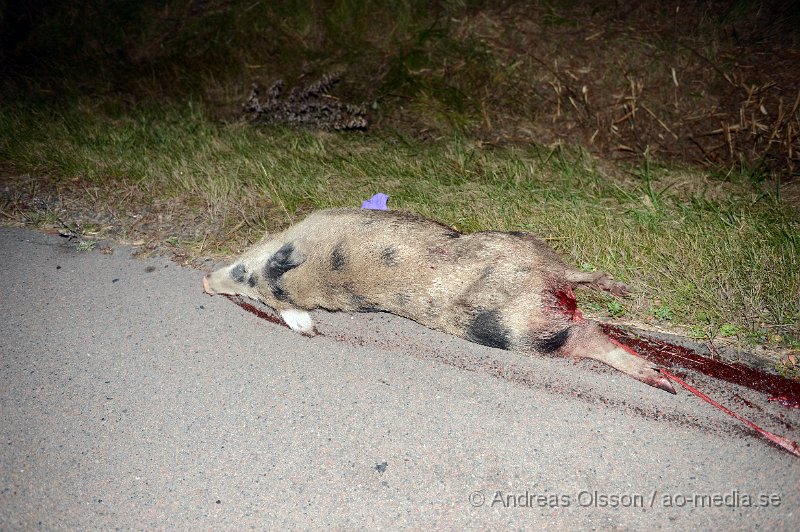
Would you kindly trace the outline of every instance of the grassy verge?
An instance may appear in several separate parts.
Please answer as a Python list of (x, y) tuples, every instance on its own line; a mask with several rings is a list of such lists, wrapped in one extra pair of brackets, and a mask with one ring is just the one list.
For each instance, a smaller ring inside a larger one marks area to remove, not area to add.
[(266, 231), (279, 229), (317, 208), (358, 204), (378, 190), (391, 195), (391, 206), (438, 219), (466, 232), (485, 229), (529, 230), (546, 238), (571, 261), (586, 269), (603, 269), (629, 284), (636, 296), (619, 302), (598, 294), (583, 293), (583, 304), (588, 313), (681, 330), (701, 339), (726, 336), (742, 343), (797, 348), (800, 304), (800, 214), (777, 197), (776, 188), (732, 172), (723, 179), (679, 168), (656, 167), (647, 161), (625, 171), (610, 169), (583, 151), (530, 145), (524, 148), (494, 147), (460, 136), (425, 142), (397, 134), (313, 133), (271, 128), (259, 130), (245, 123), (211, 120), (202, 105), (191, 103), (131, 109), (97, 100), (60, 108), (10, 104), (0, 109), (0, 131), (13, 133), (0, 136), (0, 160), (6, 163), (1, 209), (6, 222), (38, 225), (77, 224), (85, 234), (110, 234), (152, 247), (166, 247), (187, 258), (235, 254)]
[(703, 2), (618, 0), (614, 2), (557, 0), (487, 2), (479, 0), (331, 0), (271, 2), (244, 0), (188, 0), (144, 1), (40, 0), (0, 4), (0, 95), (27, 99), (74, 95), (112, 96), (124, 102), (190, 98), (206, 102), (220, 116), (239, 108), (254, 80), (268, 86), (280, 78), (290, 87), (301, 87), (335, 71), (343, 75), (335, 94), (341, 101), (366, 106), (371, 129), (399, 129), (412, 135), (447, 136), (455, 131), (496, 144), (561, 141), (585, 146), (604, 157), (632, 161), (646, 153), (661, 160), (731, 167), (743, 161), (764, 174), (797, 176), (800, 171), (800, 12), (783, 0), (710, 0)]

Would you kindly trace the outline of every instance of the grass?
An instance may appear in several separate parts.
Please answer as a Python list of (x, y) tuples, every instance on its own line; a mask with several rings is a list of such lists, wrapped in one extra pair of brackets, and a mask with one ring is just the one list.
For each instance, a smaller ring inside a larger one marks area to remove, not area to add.
[(112, 235), (169, 249), (188, 259), (211, 255), (234, 255), (266, 231), (280, 229), (318, 208), (356, 205), (377, 191), (391, 195), (390, 206), (437, 219), (466, 232), (488, 229), (532, 231), (544, 237), (571, 262), (589, 270), (604, 270), (630, 285), (635, 297), (621, 301), (587, 291), (581, 296), (586, 313), (663, 326), (707, 340), (729, 334), (744, 343), (797, 348), (800, 307), (800, 214), (776, 197), (774, 186), (745, 172), (728, 174), (722, 179), (687, 168), (658, 166), (648, 158), (628, 169), (612, 167), (581, 150), (557, 146), (494, 147), (458, 134), (426, 142), (396, 132), (379, 134), (298, 132), (280, 128), (258, 129), (242, 121), (217, 121), (204, 105), (193, 101), (122, 109), (114, 99), (89, 99), (67, 105), (9, 104), (0, 109), (0, 132), (0, 156), (10, 176), (0, 206), (7, 222), (46, 225), (69, 215), (77, 226)]

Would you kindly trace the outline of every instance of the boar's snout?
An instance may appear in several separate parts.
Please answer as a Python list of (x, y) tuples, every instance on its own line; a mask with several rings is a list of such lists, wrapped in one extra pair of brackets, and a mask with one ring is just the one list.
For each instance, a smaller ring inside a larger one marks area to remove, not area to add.
[(210, 288), (209, 281), (209, 276), (205, 275), (203, 279), (203, 286), (204, 292), (210, 295), (214, 295), (215, 294), (214, 290)]

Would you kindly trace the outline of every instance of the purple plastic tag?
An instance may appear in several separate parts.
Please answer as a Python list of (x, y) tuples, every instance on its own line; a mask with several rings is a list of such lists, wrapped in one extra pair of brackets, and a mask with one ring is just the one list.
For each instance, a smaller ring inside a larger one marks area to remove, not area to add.
[(381, 193), (377, 193), (369, 199), (362, 202), (361, 209), (383, 210), (387, 210), (387, 201), (390, 197), (385, 194)]

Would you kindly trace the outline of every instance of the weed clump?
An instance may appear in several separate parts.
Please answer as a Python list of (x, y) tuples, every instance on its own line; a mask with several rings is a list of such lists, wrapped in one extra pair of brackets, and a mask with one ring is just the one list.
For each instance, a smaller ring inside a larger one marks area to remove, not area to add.
[(342, 102), (329, 94), (330, 89), (341, 79), (340, 73), (325, 74), (317, 81), (308, 85), (304, 89), (293, 88), (285, 99), (280, 99), (284, 83), (281, 79), (274, 81), (268, 90), (264, 101), (260, 100), (261, 87), (255, 83), (247, 100), (243, 106), (243, 112), (255, 122), (286, 125), (296, 128), (306, 128), (328, 130), (362, 130), (367, 128), (366, 110), (361, 106)]

